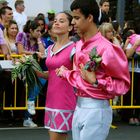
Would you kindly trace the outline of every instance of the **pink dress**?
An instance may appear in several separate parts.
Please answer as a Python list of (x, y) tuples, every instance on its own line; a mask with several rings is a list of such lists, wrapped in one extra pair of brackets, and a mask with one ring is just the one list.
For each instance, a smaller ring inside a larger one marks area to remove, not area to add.
[(60, 132), (66, 132), (70, 130), (71, 130), (71, 126), (73, 114), (76, 104), (76, 97), (74, 92), (74, 88), (69, 84), (67, 80), (57, 76), (55, 70), (61, 66), (63, 65), (69, 69), (72, 69), (72, 61), (70, 58), (70, 57), (72, 50), (75, 46), (76, 45), (72, 42), (70, 42), (67, 44), (61, 49), (57, 52), (54, 54), (52, 51), (53, 45), (48, 48), (47, 58), (46, 61), (46, 65), (48, 69), (49, 73), (48, 82), (48, 86), (46, 99), (45, 116), (45, 128), (47, 128), (51, 130), (51, 131)]
[[(128, 37), (130, 39), (129, 43), (133, 46), (136, 41), (136, 40), (140, 40), (140, 35), (136, 34), (134, 34)], [(136, 50), (136, 52), (140, 52), (140, 46), (138, 46)]]

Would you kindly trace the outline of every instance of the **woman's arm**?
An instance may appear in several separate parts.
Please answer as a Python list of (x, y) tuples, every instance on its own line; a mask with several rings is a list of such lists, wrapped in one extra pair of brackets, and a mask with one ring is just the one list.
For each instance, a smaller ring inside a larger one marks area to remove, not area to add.
[(135, 51), (135, 49), (133, 47), (129, 48), (128, 49), (128, 45), (130, 41), (130, 39), (127, 39), (124, 45), (124, 48), (123, 48), (127, 57), (127, 58), (131, 58)]
[(37, 70), (35, 70), (36, 73), (38, 77), (46, 79), (48, 79), (49, 72), (48, 71), (42, 72), (41, 72)]
[(23, 45), (21, 43), (17, 43), (17, 46), (18, 54), (22, 54), (31, 55), (33, 54), (33, 52), (27, 51), (25, 51)]
[(44, 44), (41, 39), (42, 38), (38, 38), (37, 41), (39, 52), (42, 52), (40, 53), (44, 54), (45, 48)]

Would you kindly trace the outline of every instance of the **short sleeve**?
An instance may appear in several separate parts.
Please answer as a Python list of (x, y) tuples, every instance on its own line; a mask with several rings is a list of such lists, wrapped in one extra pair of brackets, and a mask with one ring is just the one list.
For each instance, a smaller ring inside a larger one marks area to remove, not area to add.
[(23, 45), (24, 47), (25, 39), (25, 34), (22, 32), (21, 32), (17, 34), (16, 40), (16, 44), (19, 43)]
[(3, 32), (0, 28), (0, 45), (2, 45), (6, 44), (6, 42), (4, 38)]

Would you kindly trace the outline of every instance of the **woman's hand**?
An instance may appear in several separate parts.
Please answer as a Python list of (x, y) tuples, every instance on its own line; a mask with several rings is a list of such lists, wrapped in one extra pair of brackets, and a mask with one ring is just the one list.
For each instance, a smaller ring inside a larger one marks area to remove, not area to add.
[(57, 76), (62, 77), (63, 75), (64, 70), (68, 70), (67, 69), (65, 66), (61, 66), (61, 67), (56, 69), (55, 71)]

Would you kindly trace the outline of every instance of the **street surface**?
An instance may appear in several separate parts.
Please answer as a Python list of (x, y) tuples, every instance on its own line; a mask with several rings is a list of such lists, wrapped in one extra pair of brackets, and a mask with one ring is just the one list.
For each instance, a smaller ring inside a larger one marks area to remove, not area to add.
[[(47, 130), (42, 127), (31, 129), (20, 126), (16, 127), (13, 126), (9, 127), (3, 126), (3, 128), (1, 123), (0, 126), (0, 140), (49, 140), (49, 139), (48, 135)], [(108, 140), (140, 140), (140, 126), (129, 126), (128, 124), (124, 123), (117, 123), (117, 129), (113, 129), (111, 128), (109, 135), (107, 139)], [(71, 135), (70, 133), (68, 140), (72, 140)]]

